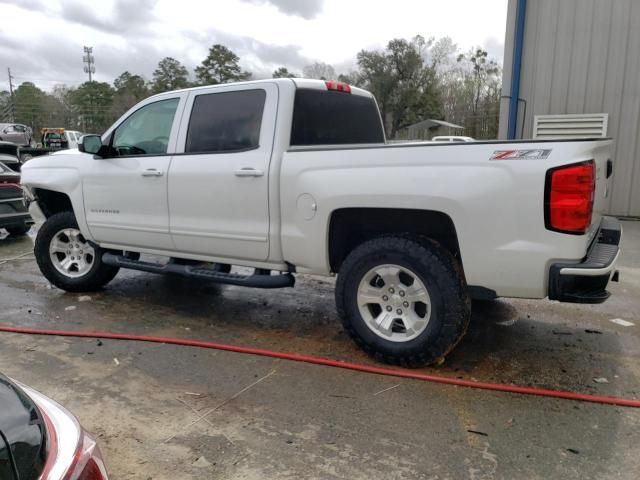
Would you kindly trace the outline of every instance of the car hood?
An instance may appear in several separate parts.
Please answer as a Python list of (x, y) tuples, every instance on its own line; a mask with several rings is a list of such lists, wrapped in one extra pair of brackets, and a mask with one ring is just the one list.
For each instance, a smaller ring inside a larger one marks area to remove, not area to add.
[(83, 154), (76, 148), (71, 148), (63, 150), (58, 150), (51, 153), (50, 155), (54, 156), (63, 155), (72, 155)]
[(81, 162), (88, 161), (94, 161), (93, 155), (80, 152), (76, 149), (72, 150), (65, 150), (53, 152), (49, 154), (41, 156), (36, 156), (23, 164), (21, 170), (24, 173), (33, 170), (48, 168), (67, 168), (78, 169)]

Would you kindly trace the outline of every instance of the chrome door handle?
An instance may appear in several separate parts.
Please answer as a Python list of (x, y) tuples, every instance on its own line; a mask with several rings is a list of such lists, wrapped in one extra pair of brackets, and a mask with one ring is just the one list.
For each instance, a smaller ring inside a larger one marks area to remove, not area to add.
[(262, 170), (257, 169), (249, 167), (244, 167), (234, 172), (235, 176), (240, 177), (260, 177), (264, 175), (264, 171)]
[(143, 171), (141, 174), (144, 177), (159, 177), (164, 175), (164, 172), (153, 168), (151, 168)]

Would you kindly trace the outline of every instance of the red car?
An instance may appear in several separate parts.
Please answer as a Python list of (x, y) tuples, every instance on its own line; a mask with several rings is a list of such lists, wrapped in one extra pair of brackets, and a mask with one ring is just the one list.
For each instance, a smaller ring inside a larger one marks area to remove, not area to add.
[(24, 235), (29, 231), (33, 222), (23, 201), (23, 193), (19, 184), (20, 180), (20, 174), (10, 169), (0, 162), (0, 228), (4, 228), (8, 231), (10, 235)]
[(109, 480), (98, 446), (95, 441), (80, 425), (76, 418), (57, 403), (34, 390), (18, 383), (0, 373), (0, 480)]

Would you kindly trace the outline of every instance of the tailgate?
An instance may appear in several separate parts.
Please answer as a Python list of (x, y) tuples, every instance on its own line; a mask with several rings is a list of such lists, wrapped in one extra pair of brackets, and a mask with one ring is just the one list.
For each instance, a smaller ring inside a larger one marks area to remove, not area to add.
[(610, 156), (611, 140), (604, 140), (600, 142), (590, 144), (592, 151), (590, 156), (593, 158), (596, 164), (596, 186), (594, 194), (594, 200), (592, 220), (588, 235), (590, 240), (596, 235), (602, 219), (603, 214), (608, 210), (610, 199), (610, 184), (613, 164)]

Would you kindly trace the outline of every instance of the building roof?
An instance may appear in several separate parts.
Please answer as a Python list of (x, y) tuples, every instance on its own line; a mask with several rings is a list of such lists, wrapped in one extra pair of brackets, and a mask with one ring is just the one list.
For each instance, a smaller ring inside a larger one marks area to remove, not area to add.
[(445, 127), (454, 129), (458, 129), (462, 130), (465, 127), (441, 120), (427, 119), (409, 126), (405, 128), (412, 130), (429, 129), (440, 127)]

